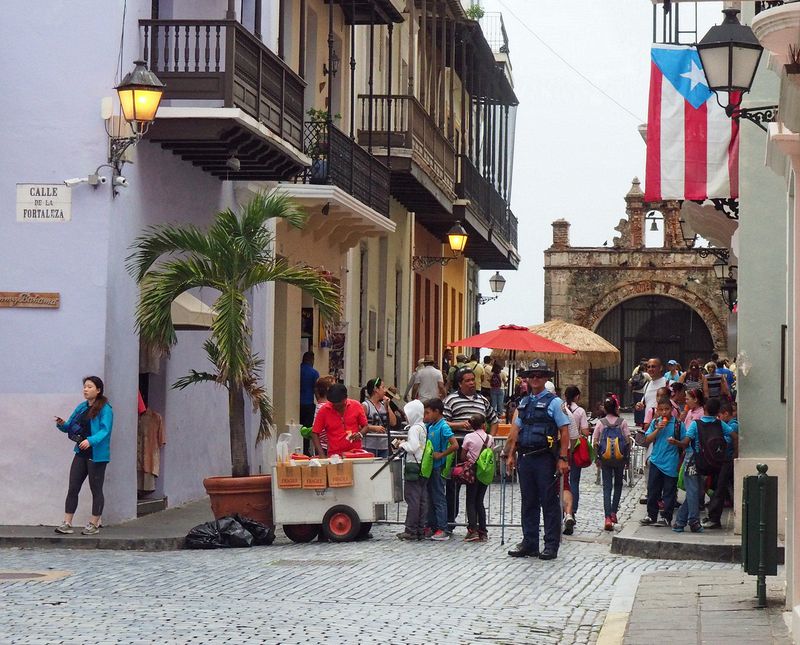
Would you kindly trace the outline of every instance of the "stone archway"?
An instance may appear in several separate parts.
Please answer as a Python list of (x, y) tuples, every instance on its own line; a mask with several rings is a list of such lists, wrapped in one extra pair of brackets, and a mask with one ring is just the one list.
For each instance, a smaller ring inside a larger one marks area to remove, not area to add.
[(625, 299), (613, 306), (595, 325), (595, 332), (620, 349), (620, 363), (603, 369), (591, 369), (588, 375), (589, 399), (594, 402), (602, 400), (606, 392), (615, 392), (621, 397), (625, 405), (631, 405), (629, 388), (627, 382), (633, 369), (641, 358), (661, 357), (663, 363), (672, 358), (685, 367), (694, 357), (706, 361), (715, 348), (712, 333), (702, 314), (687, 303), (674, 297), (649, 293)]
[(595, 332), (602, 319), (616, 307), (626, 301), (636, 297), (649, 295), (667, 297), (685, 303), (698, 314), (708, 328), (715, 348), (721, 354), (725, 354), (727, 350), (727, 336), (726, 327), (718, 317), (714, 309), (700, 296), (679, 284), (672, 283), (655, 280), (643, 280), (616, 286), (603, 296), (581, 312), (576, 312), (575, 322)]

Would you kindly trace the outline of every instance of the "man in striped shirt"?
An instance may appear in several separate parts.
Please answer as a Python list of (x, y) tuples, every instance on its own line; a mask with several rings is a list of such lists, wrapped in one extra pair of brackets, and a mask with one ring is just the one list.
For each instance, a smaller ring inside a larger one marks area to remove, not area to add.
[[(488, 399), (477, 391), (477, 386), (475, 374), (470, 368), (461, 368), (454, 374), (457, 390), (449, 395), (444, 400), (444, 417), (458, 441), (460, 450), (463, 439), (472, 429), (468, 419), (475, 414), (484, 415), (489, 426), (489, 434), (496, 435), (498, 427), (498, 417), (493, 407)], [(446, 485), (448, 528), (452, 535), (459, 509), (460, 484), (448, 478)]]

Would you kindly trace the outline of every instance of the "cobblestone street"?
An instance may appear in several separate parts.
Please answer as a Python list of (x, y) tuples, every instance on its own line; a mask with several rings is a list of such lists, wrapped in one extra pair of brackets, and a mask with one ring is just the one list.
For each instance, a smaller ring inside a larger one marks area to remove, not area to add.
[[(695, 562), (650, 561), (609, 554), (610, 535), (601, 530), (602, 495), (591, 471), (584, 471), (581, 511), (575, 536), (566, 539), (555, 562), (508, 558), (504, 552), (520, 538), (519, 528), (507, 529), (505, 546), (500, 544), (499, 528), (492, 529), (488, 544), (463, 543), (463, 529), (449, 542), (402, 543), (393, 538), (398, 526), (384, 525), (373, 527), (374, 540), (347, 544), (290, 544), (280, 530), (273, 546), (239, 550), (157, 553), (4, 549), (2, 569), (9, 571), (67, 571), (70, 575), (54, 581), (0, 581), (0, 640), (4, 643), (210, 643), (215, 642), (258, 643), (372, 642), (395, 643), (590, 643), (596, 640), (617, 583), (630, 585), (631, 574), (664, 570), (733, 569), (736, 565)], [(629, 519), (637, 505), (641, 485), (624, 490), (623, 514)], [(519, 494), (514, 490), (515, 518), (518, 522)], [(500, 509), (494, 497), (493, 517)]]

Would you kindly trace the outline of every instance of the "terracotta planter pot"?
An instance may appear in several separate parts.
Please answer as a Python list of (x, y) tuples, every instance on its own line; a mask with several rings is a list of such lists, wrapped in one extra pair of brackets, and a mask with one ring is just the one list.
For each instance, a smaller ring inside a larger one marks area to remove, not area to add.
[(269, 527), (273, 527), (273, 520), (271, 490), (271, 475), (256, 475), (245, 477), (210, 477), (203, 480), (204, 487), (210, 498), (212, 510), (216, 519), (235, 514), (239, 514), (258, 521)]

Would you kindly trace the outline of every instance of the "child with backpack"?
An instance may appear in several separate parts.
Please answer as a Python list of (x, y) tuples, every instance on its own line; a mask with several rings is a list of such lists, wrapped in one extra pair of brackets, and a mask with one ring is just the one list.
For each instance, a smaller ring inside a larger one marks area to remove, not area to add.
[(721, 517), (726, 504), (732, 504), (733, 499), (730, 487), (733, 474), (733, 467), (734, 459), (738, 457), (738, 446), (739, 428), (737, 415), (736, 403), (726, 400), (721, 400), (718, 418), (723, 424), (727, 424), (730, 429), (730, 441), (727, 452), (726, 460), (721, 469), (714, 487), (714, 492), (711, 499), (706, 507), (708, 517), (701, 522), (703, 527), (709, 529), (717, 529), (722, 527)]
[(423, 422), (424, 408), (422, 401), (412, 400), (404, 406), (404, 412), (409, 424), (407, 431), (407, 439), (398, 445), (405, 453), (404, 480), (404, 496), (407, 506), (407, 512), (405, 522), (405, 530), (397, 535), (397, 539), (410, 541), (423, 539), (428, 509), (428, 502), (427, 479), (421, 474), (421, 464), (427, 440), (427, 429)]
[(616, 400), (611, 398), (606, 398), (603, 403), (604, 416), (596, 423), (592, 437), (592, 442), (595, 447), (598, 462), (601, 472), (603, 487), (604, 515), (605, 519), (604, 528), (607, 532), (613, 530), (613, 526), (618, 522), (617, 517), (623, 485), (625, 462), (631, 438), (629, 429), (625, 420), (618, 416), (618, 404)]
[[(473, 430), (464, 437), (460, 456), (462, 462), (474, 465), (476, 472), (474, 482), (466, 484), (466, 503), (468, 524), (465, 542), (487, 541), (486, 514), (484, 503), (484, 498), (490, 482), (494, 475), (493, 468), (494, 462), (492, 449), (495, 439), (485, 431), (486, 419), (483, 414), (474, 414), (469, 419), (470, 426)], [(491, 461), (491, 468), (486, 465), (486, 461)], [(492, 471), (490, 476), (488, 470)]]
[[(435, 398), (424, 402), (424, 419), (427, 430), (427, 441), (423, 456), (422, 471), (423, 476), (428, 476), (427, 485), (429, 499), (428, 518), (428, 527), (431, 531), (431, 539), (435, 541), (446, 541), (450, 537), (447, 531), (447, 508), (445, 490), (445, 481), (442, 475), (442, 470), (445, 466), (448, 455), (458, 450), (458, 444), (450, 427), (443, 417), (444, 406), (441, 399)], [(429, 474), (426, 467), (428, 459), (432, 462)]]
[(684, 485), (686, 492), (686, 501), (679, 510), (673, 530), (682, 533), (687, 524), (692, 532), (702, 532), (704, 528), (699, 519), (699, 509), (701, 492), (707, 475), (719, 475), (727, 460), (728, 446), (731, 441), (731, 427), (716, 418), (720, 408), (720, 401), (716, 398), (706, 399), (703, 417), (692, 422), (686, 429), (685, 434), (680, 441), (674, 439), (669, 443), (686, 449), (684, 479)]
[[(668, 440), (671, 438), (680, 440), (680, 423), (672, 415), (672, 405), (668, 397), (657, 400), (656, 416), (651, 422), (645, 436), (645, 443), (653, 447), (650, 455), (647, 488), (647, 516), (639, 521), (643, 525), (667, 526), (671, 525), (677, 490), (677, 482), (679, 466), (679, 447)], [(663, 503), (663, 509), (659, 518), (659, 498)]]

